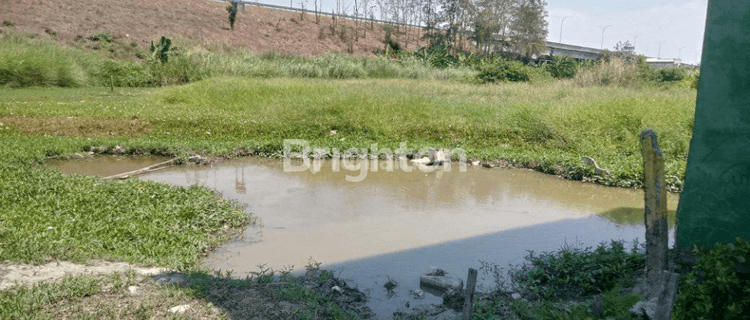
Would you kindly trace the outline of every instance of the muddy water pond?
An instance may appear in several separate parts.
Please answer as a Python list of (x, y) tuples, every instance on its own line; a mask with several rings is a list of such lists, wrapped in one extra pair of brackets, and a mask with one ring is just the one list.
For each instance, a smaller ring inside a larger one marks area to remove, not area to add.
[(55, 160), (47, 161), (46, 164), (57, 168), (62, 172), (66, 174), (75, 174), (92, 175), (102, 177), (106, 177), (136, 170), (169, 160), (171, 158), (160, 156), (144, 156), (134, 157), (118, 155), (99, 155), (99, 156), (73, 160)]
[[(259, 224), (247, 228), (244, 239), (221, 246), (204, 263), (211, 269), (231, 270), (240, 277), (257, 270), (260, 263), (275, 270), (292, 265), (296, 271), (303, 271), (309, 257), (336, 271), (336, 275), (369, 294), (371, 308), (382, 318), (389, 318), (394, 311), (405, 311), (418, 305), (441, 302), (440, 298), (428, 294), (423, 298), (415, 298), (409, 291), (419, 289), (419, 277), (435, 268), (445, 269), (452, 276), (465, 279), (468, 268), (479, 268), (482, 260), (505, 268), (510, 263), (521, 263), (529, 251), (553, 251), (564, 245), (592, 246), (615, 239), (625, 240), (644, 239), (642, 191), (612, 188), (566, 180), (526, 170), (468, 167), (464, 173), (454, 166), (451, 171), (371, 172), (360, 182), (349, 182), (345, 177), (359, 174), (344, 170), (335, 172), (329, 163), (324, 163), (318, 172), (284, 172), (282, 160), (250, 158), (224, 162), (210, 167), (178, 166), (153, 173), (139, 178), (182, 186), (200, 185), (217, 190), (226, 198), (245, 204), (248, 210), (259, 218)], [(480, 286), (490, 289), (493, 279), (480, 273)], [(678, 199), (676, 195), (669, 195), (669, 210), (674, 211)], [(399, 285), (389, 293), (383, 286), (390, 279)]]

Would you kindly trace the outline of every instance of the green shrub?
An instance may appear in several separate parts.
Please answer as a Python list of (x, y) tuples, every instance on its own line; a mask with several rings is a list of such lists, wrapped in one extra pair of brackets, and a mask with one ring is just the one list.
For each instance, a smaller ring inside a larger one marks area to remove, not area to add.
[(109, 32), (105, 31), (99, 31), (95, 33), (89, 38), (93, 41), (101, 41), (101, 40), (112, 43), (113, 39), (112, 35)]
[(430, 48), (421, 48), (415, 51), (413, 55), (428, 64), (438, 68), (445, 68), (453, 65), (457, 63), (457, 59), (450, 54), (450, 47), (443, 45), (438, 45)]
[(150, 48), (151, 52), (151, 61), (157, 61), (165, 63), (169, 61), (169, 57), (172, 52), (170, 52), (171, 44), (172, 43), (170, 39), (164, 36), (161, 36), (159, 43), (155, 44), (152, 40)]
[(713, 249), (694, 248), (693, 252), (699, 259), (689, 274), (680, 279), (679, 295), (675, 304), (674, 318), (679, 319), (747, 319), (750, 315), (750, 243), (742, 238), (737, 238), (735, 244), (725, 244), (717, 243)]
[(518, 61), (502, 60), (498, 62), (481, 68), (479, 73), (477, 76), (478, 80), (483, 83), (491, 83), (504, 81), (519, 82), (526, 82), (545, 77), (546, 71), (530, 66), (524, 64)]
[(628, 319), (630, 315), (630, 308), (638, 302), (646, 299), (643, 296), (636, 294), (621, 295), (621, 286), (617, 286), (602, 294), (602, 298), (604, 310), (604, 316), (607, 318), (624, 319)]
[(515, 281), (527, 289), (530, 294), (546, 298), (563, 298), (602, 293), (619, 285), (630, 285), (632, 281), (632, 275), (637, 273), (645, 267), (645, 259), (644, 254), (637, 251), (637, 243), (631, 253), (625, 252), (622, 242), (612, 241), (609, 247), (601, 245), (592, 252), (589, 247), (584, 249), (571, 247), (564, 248), (557, 253), (545, 253), (535, 256), (531, 253), (526, 259), (532, 264), (523, 266), (512, 276)]
[(228, 20), (229, 18), (230, 26), (231, 30), (234, 30), (234, 25), (236, 20), (236, 16), (238, 9), (238, 1), (232, 1), (232, 4), (227, 6), (226, 9), (229, 14)]
[(570, 79), (575, 78), (576, 73), (577, 69), (577, 64), (574, 58), (564, 56), (551, 56), (551, 62), (545, 64), (544, 66), (546, 71), (550, 73), (554, 78), (561, 79), (567, 78)]
[(660, 68), (657, 73), (657, 81), (662, 82), (676, 82), (680, 81), (684, 79), (686, 75), (686, 70), (683, 68)]
[(15, 23), (11, 20), (4, 20), (3, 23), (4, 26), (13, 26), (14, 24)]

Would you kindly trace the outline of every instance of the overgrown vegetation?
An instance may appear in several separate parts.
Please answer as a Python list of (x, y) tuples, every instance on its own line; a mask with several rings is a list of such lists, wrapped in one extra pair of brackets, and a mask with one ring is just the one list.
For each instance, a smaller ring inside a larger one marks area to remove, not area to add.
[(602, 303), (602, 318), (611, 319), (637, 319), (629, 313), (630, 307), (645, 298), (636, 286), (645, 264), (645, 256), (638, 244), (634, 243), (632, 250), (626, 251), (622, 242), (613, 240), (609, 245), (601, 244), (595, 249), (566, 245), (556, 252), (547, 252), (536, 255), (530, 252), (524, 264), (510, 267), (507, 271), (508, 277), (503, 276), (502, 268), (489, 263), (483, 263), (482, 271), (494, 277), (496, 281), (496, 287), (492, 292), (480, 296), (473, 312), (473, 319), (504, 319), (509, 318), (532, 319), (596, 319), (591, 307), (595, 296), (600, 296)]
[[(394, 49), (394, 43), (387, 44), (388, 54), (379, 58), (367, 58), (338, 55), (328, 55), (310, 58), (276, 54), (272, 52), (258, 55), (240, 49), (217, 46), (204, 47), (183, 39), (173, 40), (162, 36), (159, 42), (151, 44), (150, 52), (146, 53), (129, 43), (122, 43), (104, 31), (95, 33), (89, 40), (96, 44), (88, 46), (94, 49), (108, 48), (100, 53), (68, 47), (54, 41), (0, 30), (0, 85), (13, 87), (44, 86), (78, 87), (83, 86), (149, 87), (189, 83), (214, 77), (229, 76), (271, 78), (284, 77), (323, 78), (339, 79), (368, 78), (449, 79), (470, 83), (517, 82), (546, 83), (556, 79), (573, 79), (579, 86), (622, 86), (626, 87), (661, 86), (697, 88), (698, 71), (685, 68), (656, 69), (645, 64), (644, 60), (630, 57), (624, 54), (606, 53), (598, 63), (578, 62), (566, 57), (551, 57), (547, 60), (520, 62), (506, 54), (482, 55), (466, 52), (455, 53), (450, 45), (439, 45), (410, 52)], [(129, 51), (132, 59), (124, 59)]]
[(238, 1), (231, 1), (231, 4), (226, 7), (226, 9), (229, 15), (228, 19), (230, 24), (230, 29), (234, 31), (234, 25), (236, 20), (236, 16), (238, 11)]
[(522, 267), (513, 275), (514, 279), (528, 295), (545, 299), (556, 298), (569, 298), (603, 293), (619, 286), (634, 286), (633, 279), (645, 266), (645, 254), (637, 251), (639, 246), (635, 243), (631, 252), (626, 252), (622, 243), (617, 241), (612, 241), (609, 246), (600, 245), (593, 251), (588, 248), (580, 248), (573, 246), (563, 247), (560, 251), (553, 253), (544, 253), (535, 256), (532, 252), (526, 259), (531, 263)]
[[(39, 39), (4, 31), (0, 36), (0, 86), (20, 87), (35, 86), (59, 86), (63, 87), (104, 86), (150, 87), (193, 82), (213, 77), (228, 76), (271, 78), (283, 77), (328, 78), (338, 79), (371, 77), (376, 78), (449, 79), (472, 79), (476, 72), (468, 68), (453, 68), (446, 70), (434, 68), (419, 59), (407, 58), (392, 60), (381, 58), (367, 58), (338, 55), (328, 55), (311, 58), (282, 55), (271, 53), (257, 55), (241, 49), (218, 47), (206, 48), (182, 39), (172, 40), (164, 37), (153, 45), (150, 53), (135, 52), (142, 60), (110, 59), (102, 54), (71, 48), (53, 41)], [(130, 48), (129, 44), (122, 43), (120, 47)]]
[(679, 295), (675, 305), (674, 318), (679, 319), (744, 319), (750, 316), (750, 242), (741, 238), (737, 238), (734, 244), (727, 244), (717, 243), (713, 249), (699, 248), (694, 248), (693, 252), (699, 260), (691, 269), (689, 273), (680, 278)]

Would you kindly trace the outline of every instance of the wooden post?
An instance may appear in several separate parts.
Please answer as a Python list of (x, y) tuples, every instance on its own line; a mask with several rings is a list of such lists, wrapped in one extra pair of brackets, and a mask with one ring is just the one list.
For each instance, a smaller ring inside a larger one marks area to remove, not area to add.
[(644, 214), (646, 231), (646, 278), (649, 285), (649, 294), (653, 295), (658, 289), (663, 270), (667, 269), (668, 255), (668, 242), (667, 203), (664, 174), (664, 162), (663, 155), (658, 145), (656, 133), (651, 130), (644, 130), (640, 136), (644, 166), (644, 180), (645, 210)]
[(469, 268), (467, 279), (467, 284), (465, 294), (465, 301), (463, 309), (463, 320), (470, 320), (472, 315), (474, 294), (477, 276), (477, 270), (473, 269), (474, 268)]

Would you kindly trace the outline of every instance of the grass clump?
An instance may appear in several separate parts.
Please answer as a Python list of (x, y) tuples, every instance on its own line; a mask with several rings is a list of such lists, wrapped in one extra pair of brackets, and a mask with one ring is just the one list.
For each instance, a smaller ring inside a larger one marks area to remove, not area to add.
[(576, 74), (575, 78), (575, 83), (582, 86), (607, 86), (611, 85), (627, 87), (643, 83), (643, 78), (639, 72), (639, 68), (636, 64), (628, 63), (620, 59), (613, 58), (606, 61), (601, 61), (593, 67), (580, 70)]
[(641, 276), (645, 260), (644, 254), (638, 252), (636, 243), (632, 252), (625, 252), (623, 242), (613, 240), (609, 245), (601, 244), (596, 249), (565, 246), (558, 251), (539, 255), (529, 254), (524, 265), (509, 267), (507, 279), (502, 273), (503, 269), (484, 261), (481, 269), (484, 273), (494, 277), (496, 286), (492, 292), (479, 294), (472, 318), (479, 319), (593, 319), (592, 306), (597, 295), (602, 300), (603, 316), (607, 319), (636, 319), (628, 312), (635, 303), (644, 299), (640, 292), (635, 289), (635, 280)]
[(113, 37), (109, 32), (105, 31), (98, 31), (93, 34), (90, 38), (93, 41), (104, 41), (109, 43), (113, 42)]
[(0, 86), (18, 87), (35, 86), (45, 86), (76, 87), (88, 85), (89, 79), (84, 66), (75, 50), (57, 45), (53, 42), (34, 40), (13, 35), (7, 32), (0, 31)]
[(604, 310), (603, 316), (606, 318), (623, 319), (629, 319), (634, 317), (630, 314), (630, 310), (636, 303), (645, 299), (643, 295), (635, 293), (622, 294), (622, 290), (619, 285), (602, 294), (602, 298)]
[(612, 241), (609, 246), (600, 245), (593, 251), (588, 248), (583, 249), (570, 246), (562, 248), (558, 253), (543, 253), (536, 256), (532, 253), (526, 258), (531, 264), (524, 265), (513, 277), (529, 294), (547, 299), (554, 298), (566, 298), (598, 294), (612, 289), (619, 285), (633, 285), (633, 275), (638, 273), (645, 265), (645, 255), (637, 250), (637, 243), (630, 253), (626, 252), (622, 243), (617, 241)]

